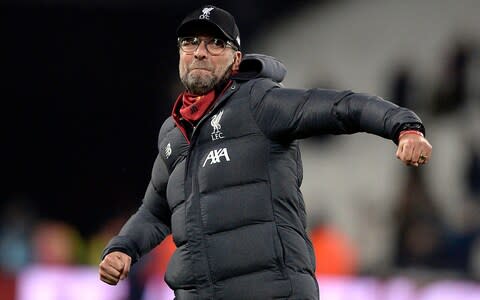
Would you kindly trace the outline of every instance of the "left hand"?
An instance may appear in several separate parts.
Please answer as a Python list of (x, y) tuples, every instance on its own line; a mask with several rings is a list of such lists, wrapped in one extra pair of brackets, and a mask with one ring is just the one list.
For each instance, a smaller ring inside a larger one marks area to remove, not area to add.
[(396, 153), (397, 158), (399, 159), (407, 165), (411, 165), (417, 167), (421, 165), (426, 164), (430, 160), (432, 151), (432, 147), (428, 140), (422, 136), (414, 133), (408, 133), (400, 137), (398, 144), (398, 147)]

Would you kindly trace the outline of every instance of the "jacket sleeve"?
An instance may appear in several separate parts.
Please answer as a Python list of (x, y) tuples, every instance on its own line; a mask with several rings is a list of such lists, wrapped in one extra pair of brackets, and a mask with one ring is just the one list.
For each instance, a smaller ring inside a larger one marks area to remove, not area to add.
[(132, 259), (133, 264), (142, 256), (159, 244), (171, 231), (171, 213), (166, 198), (166, 188), (169, 175), (168, 170), (161, 157), (158, 154), (153, 167), (152, 176), (141, 205), (135, 214), (132, 215), (122, 228), (118, 235), (113, 238), (107, 245), (102, 254), (102, 259), (109, 253), (115, 251), (120, 251), (129, 255)]
[(281, 88), (277, 85), (270, 84), (264, 79), (258, 81), (251, 90), (251, 107), (255, 118), (262, 131), (269, 137), (273, 139), (296, 139), (323, 134), (349, 134), (359, 132), (366, 132), (390, 139), (396, 143), (400, 131), (405, 124), (420, 124), (420, 130), (424, 133), (424, 128), (420, 119), (414, 112), (396, 105), (379, 97), (350, 91), (341, 91), (321, 89), (295, 89)]

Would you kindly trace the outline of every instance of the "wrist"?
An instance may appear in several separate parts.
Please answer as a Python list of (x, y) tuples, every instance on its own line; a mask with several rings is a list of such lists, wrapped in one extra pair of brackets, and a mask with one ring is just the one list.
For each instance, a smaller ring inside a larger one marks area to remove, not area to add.
[(395, 141), (397, 144), (400, 138), (400, 133), (405, 131), (409, 131), (412, 130), (421, 133), (424, 137), (425, 131), (425, 129), (421, 123), (417, 122), (413, 122), (409, 123), (403, 123), (396, 132), (396, 133), (394, 141)]
[(404, 130), (399, 133), (398, 140), (399, 140), (404, 136), (408, 134), (414, 134), (418, 135), (422, 137), (424, 137), (424, 134), (420, 131), (413, 129), (407, 129), (409, 130)]

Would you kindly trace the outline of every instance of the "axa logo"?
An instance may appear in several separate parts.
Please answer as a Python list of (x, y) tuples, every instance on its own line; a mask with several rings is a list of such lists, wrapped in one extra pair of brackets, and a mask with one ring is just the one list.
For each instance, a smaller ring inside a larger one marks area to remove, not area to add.
[(213, 7), (205, 7), (202, 11), (202, 15), (199, 16), (199, 19), (207, 19), (207, 21), (210, 17), (210, 15), (211, 11), (215, 8)]
[(221, 148), (219, 149), (211, 150), (207, 156), (204, 162), (202, 168), (203, 166), (204, 168), (208, 161), (210, 165), (213, 164), (219, 163), (222, 161), (222, 157), (225, 161), (230, 161), (227, 148)]
[(213, 130), (211, 134), (212, 141), (225, 138), (224, 137), (224, 136), (220, 129), (221, 129), (221, 125), (220, 122), (223, 114), (223, 110), (216, 114), (212, 117), (212, 118), (210, 123), (213, 128)]

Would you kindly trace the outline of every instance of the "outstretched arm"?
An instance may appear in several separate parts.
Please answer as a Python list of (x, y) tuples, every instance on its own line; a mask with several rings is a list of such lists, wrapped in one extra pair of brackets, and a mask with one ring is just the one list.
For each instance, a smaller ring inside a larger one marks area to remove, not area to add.
[[(252, 90), (253, 95), (251, 105), (252, 111), (257, 123), (265, 134), (272, 139), (282, 140), (287, 139), (291, 140), (324, 134), (349, 134), (359, 132), (366, 132), (390, 139), (399, 146), (396, 156), (407, 164), (416, 165), (427, 162), (431, 154), (431, 146), (423, 136), (425, 132), (423, 125), (419, 117), (410, 110), (396, 105), (379, 97), (375, 96), (347, 91), (341, 91), (321, 89), (312, 89), (308, 90), (280, 88), (266, 79), (258, 81)], [(412, 126), (418, 134), (413, 134), (408, 132), (399, 139), (401, 133), (406, 128), (411, 130)], [(419, 155), (428, 157), (422, 160)]]

